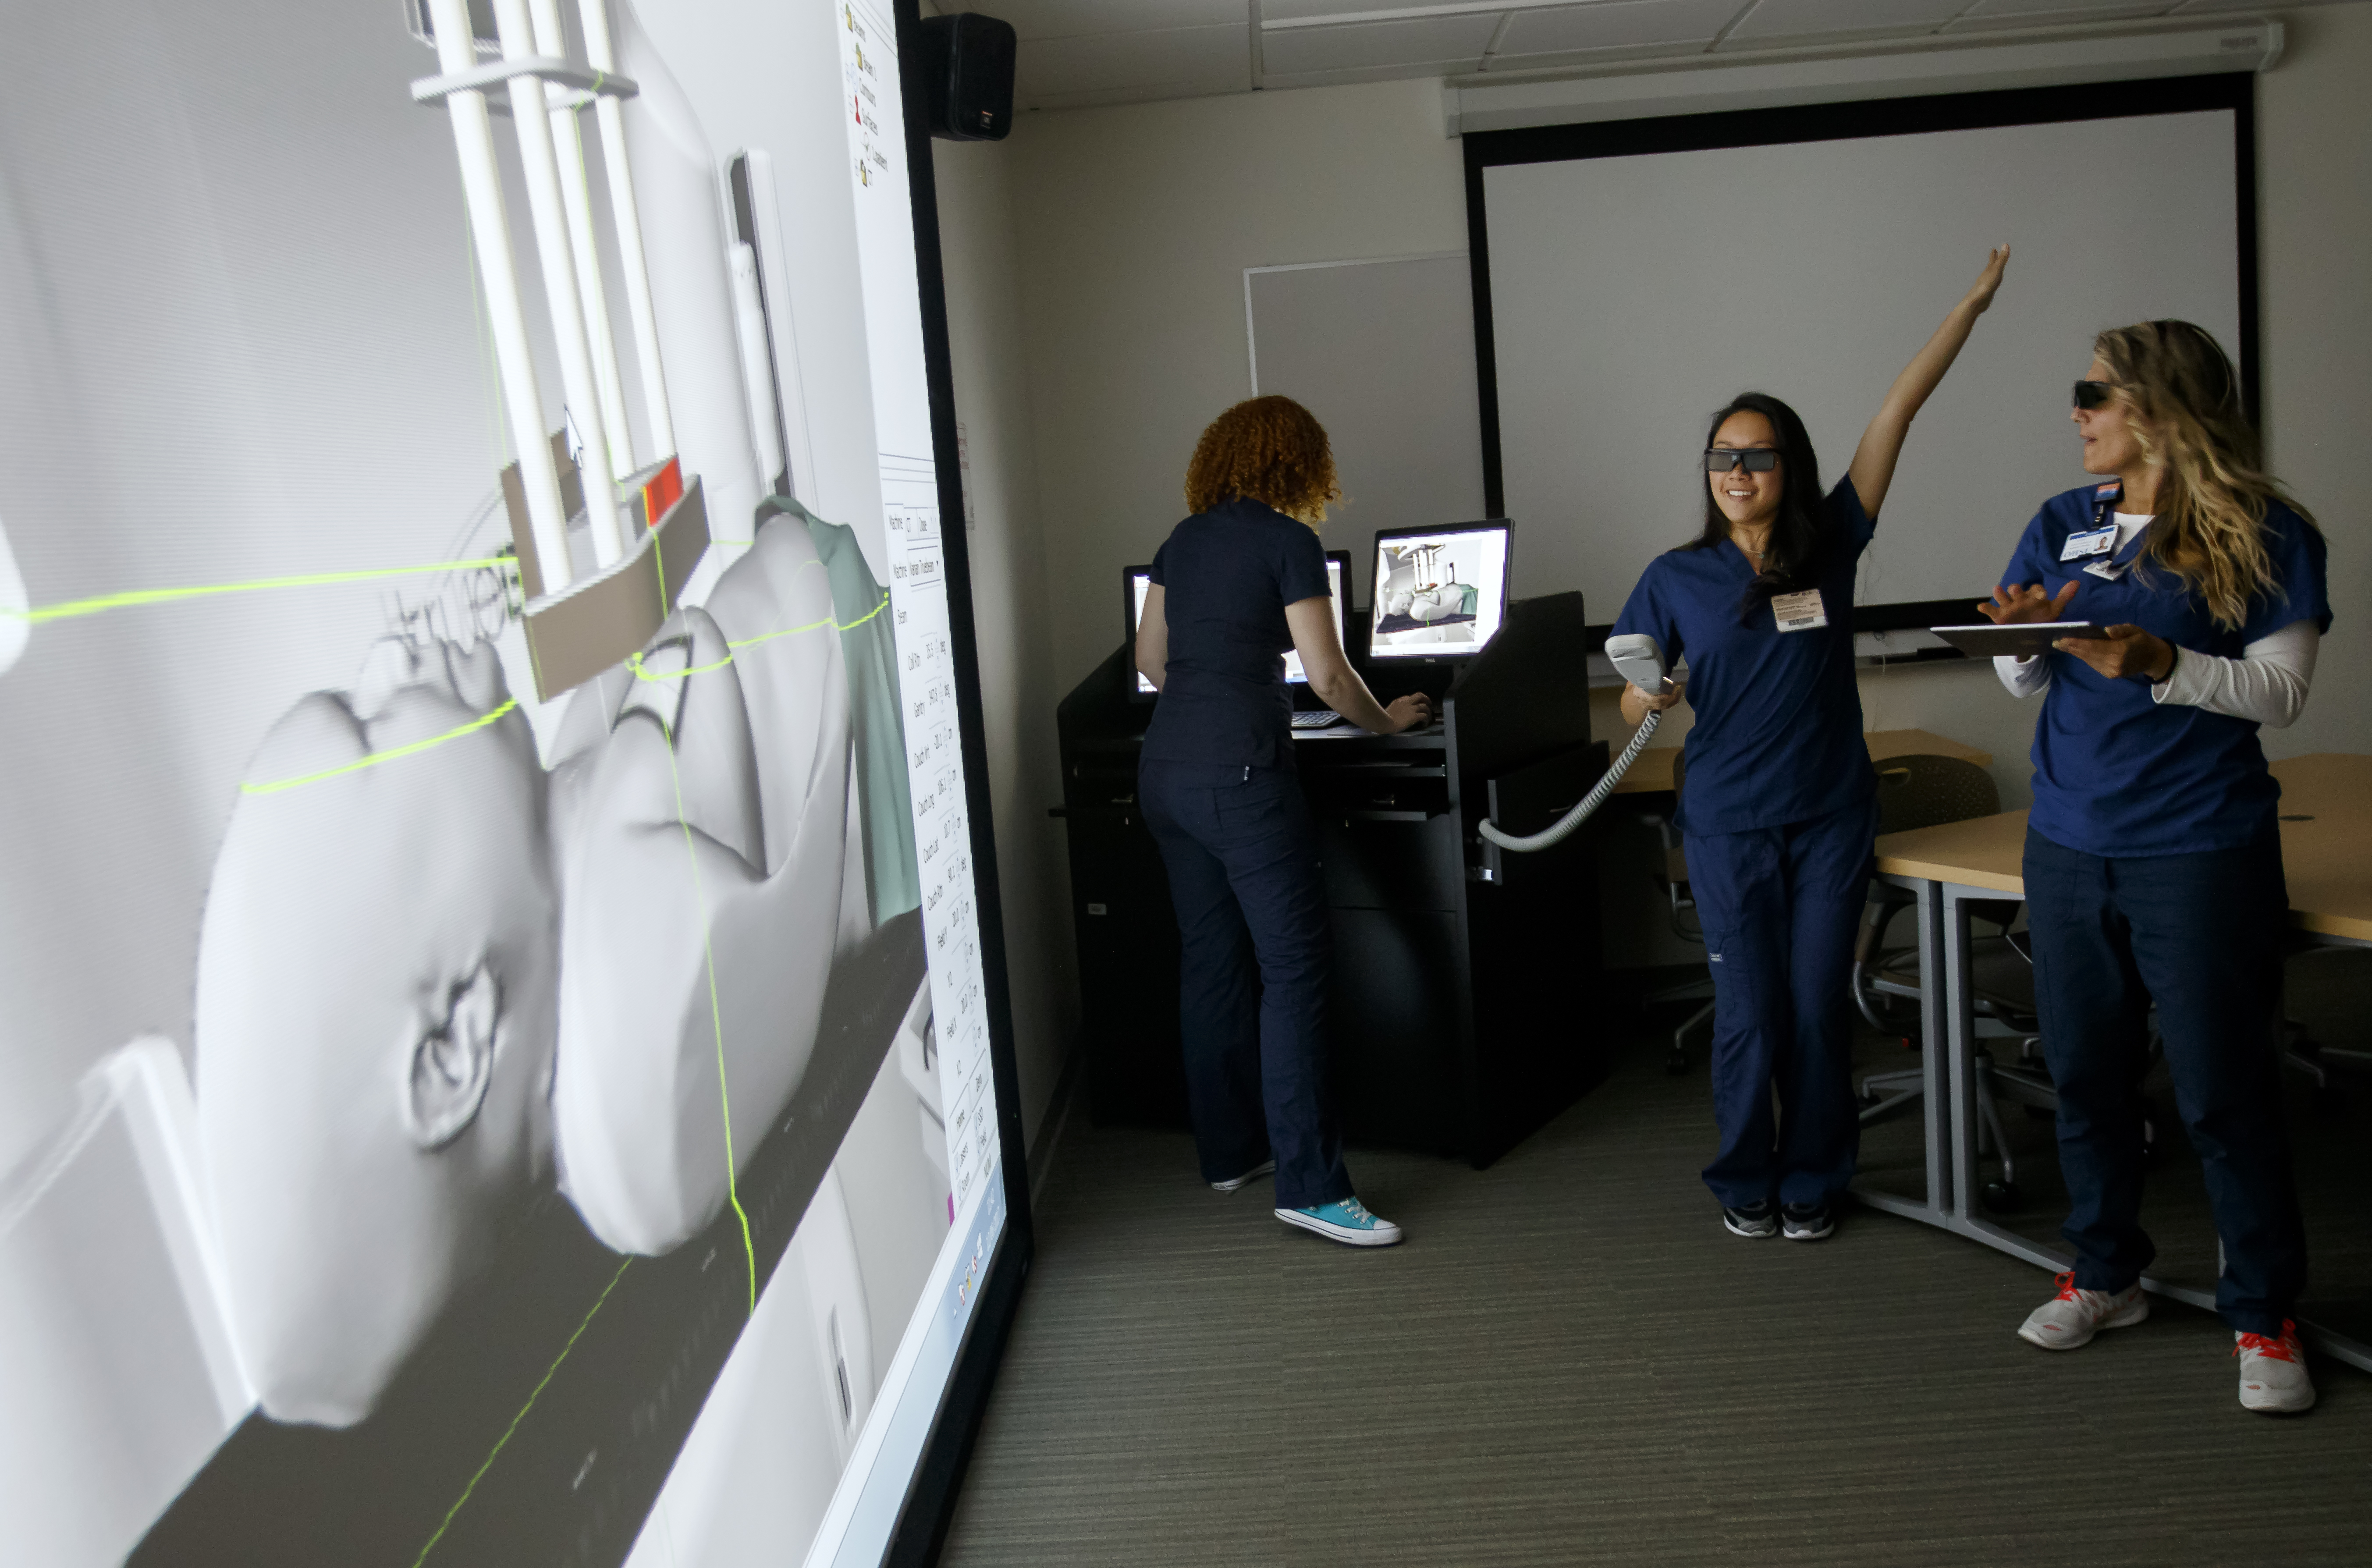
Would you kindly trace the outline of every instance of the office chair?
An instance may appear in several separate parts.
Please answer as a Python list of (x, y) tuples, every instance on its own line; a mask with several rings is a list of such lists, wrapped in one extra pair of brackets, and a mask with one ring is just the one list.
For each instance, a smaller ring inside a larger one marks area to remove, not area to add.
[(2315, 1086), (2314, 1099), (2319, 1109), (2336, 1109), (2344, 1102), (2341, 1086), (2332, 1081), (2330, 1068), (2340, 1067), (2359, 1070), (2372, 1069), (2372, 1052), (2326, 1047), (2310, 1036), (2304, 1024), (2287, 1016), (2287, 977), (2290, 959), (2352, 950), (2343, 947), (2315, 943), (2297, 931), (2285, 932), (2283, 968), (2283, 1000), (2280, 1011), (2280, 1041), (2284, 1064), (2311, 1080)]
[[(1971, 918), (1996, 929), (1971, 944), (1977, 1039), (1974, 1060), (1980, 1156), (1992, 1152), (2001, 1164), (2001, 1177), (1984, 1187), (1982, 1200), (1994, 1212), (2009, 1212), (2021, 1202), (2015, 1161), (2002, 1126), (1999, 1103), (2006, 1098), (2036, 1110), (2055, 1112), (2058, 1097), (2046, 1071), (2039, 1066), (2039, 1020), (2035, 1015), (2030, 944), (2025, 933), (2011, 933), (2022, 904), (2018, 900), (1963, 900)], [(1992, 816), (1999, 811), (1998, 791), (1986, 771), (1964, 760), (1931, 755), (1894, 757), (1878, 765), (1881, 834)], [(1885, 947), (1883, 935), (1896, 914), (1917, 901), (1911, 890), (1874, 881), (1851, 972), (1852, 998), (1866, 1019), (1880, 1032), (1901, 1032), (1884, 1013), (1889, 999), (1917, 1000), (1923, 992), (1918, 947)], [(1865, 1127), (1901, 1114), (1924, 1094), (1924, 1069), (1869, 1074), (1861, 1081)], [(1984, 1040), (2017, 1040), (2019, 1051), (2015, 1065), (1998, 1064)], [(2145, 1123), (2145, 1143), (2155, 1140)]]
[[(1681, 835), (1669, 815), (1647, 815), (1642, 819), (1657, 829), (1664, 854), (1664, 868), (1657, 879), (1667, 894), (1671, 930), (1683, 940), (1702, 946), (1704, 941), (1701, 923), (1694, 918), (1695, 905), (1689, 890), (1689, 878)], [(1714, 988), (1709, 971), (1707, 977), (1655, 991), (1644, 999), (1643, 1007), (1680, 1001), (1703, 1001), (1703, 1005), (1675, 1028), (1672, 1046), (1666, 1058), (1666, 1071), (1672, 1075), (1685, 1074), (1690, 1066), (1685, 1040), (1691, 1031), (1710, 1021), (1715, 1011)], [(1673, 786), (1676, 798), (1685, 778), (1685, 749), (1673, 761)]]

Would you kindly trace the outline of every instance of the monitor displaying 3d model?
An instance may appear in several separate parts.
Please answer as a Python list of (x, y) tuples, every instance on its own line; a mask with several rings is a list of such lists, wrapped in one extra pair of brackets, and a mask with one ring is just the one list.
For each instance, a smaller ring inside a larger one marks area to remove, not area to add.
[(1438, 528), (1387, 529), (1377, 534), (1368, 650), (1369, 660), (1463, 658), (1478, 654), (1505, 621), (1507, 596), (1510, 526), (1505, 519)]

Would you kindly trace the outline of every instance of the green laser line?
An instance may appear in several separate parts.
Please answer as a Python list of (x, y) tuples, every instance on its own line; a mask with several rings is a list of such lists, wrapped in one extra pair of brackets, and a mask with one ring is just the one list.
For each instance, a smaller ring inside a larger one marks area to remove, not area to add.
[(517, 698), (510, 698), (493, 710), (445, 733), (378, 752), (370, 753), (355, 761), (316, 772), (262, 784), (242, 784), (242, 792), (249, 795), (268, 795), (322, 781), (424, 751), (491, 726), (517, 705)]
[(240, 583), (135, 590), (21, 610), (0, 609), (0, 616), (33, 623), (80, 617), (113, 610), (209, 596), (295, 587), (326, 586), (502, 565), (504, 557), (448, 561), (412, 566), (267, 578)]
[[(889, 605), (889, 594), (885, 591), (879, 603), (864, 616), (843, 625), (831, 617), (801, 626), (783, 629), (745, 639), (728, 640), (727, 648), (738, 651), (785, 636), (817, 631), (828, 627), (843, 633), (862, 625), (879, 614)], [(736, 653), (730, 652), (724, 657), (708, 664), (670, 672), (650, 672), (644, 668), (640, 652), (629, 656), (627, 663), (639, 679), (654, 682), (676, 680), (723, 668), (735, 662)]]
[[(738, 1196), (738, 1179), (730, 1120), (729, 1090), (714, 960), (712, 925), (703, 912), (703, 951), (715, 1039), (724, 1136), (728, 1201), (738, 1220), (748, 1265), (750, 1317), (754, 1318), (756, 1293), (756, 1264), (750, 1224)], [(680, 780), (671, 726), (661, 721), (662, 731), (667, 739), (681, 830), (691, 862), (695, 903), (705, 912), (698, 856), (682, 801)]]
[(413, 1568), (421, 1568), (446, 1533), (463, 1506), (530, 1411), (634, 1260), (631, 1256), (625, 1260), (583, 1318), (487, 1457), (471, 1478), (416, 1558)]

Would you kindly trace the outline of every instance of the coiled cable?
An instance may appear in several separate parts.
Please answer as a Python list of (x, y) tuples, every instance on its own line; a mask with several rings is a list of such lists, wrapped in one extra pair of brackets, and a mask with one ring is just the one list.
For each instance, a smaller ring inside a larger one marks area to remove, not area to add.
[(1658, 726), (1661, 712), (1648, 712), (1628, 745), (1587, 794), (1555, 823), (1540, 832), (1520, 837), (1506, 833), (1486, 818), (1478, 827), (1482, 837), (1494, 845), (1512, 852), (1529, 853), (1548, 849), (1567, 837), (1609, 797)]

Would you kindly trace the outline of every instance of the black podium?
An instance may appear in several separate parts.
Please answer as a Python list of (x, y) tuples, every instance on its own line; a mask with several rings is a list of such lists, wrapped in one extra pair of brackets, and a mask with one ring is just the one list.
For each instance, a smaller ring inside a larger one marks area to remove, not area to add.
[[(1545, 854), (1506, 854), (1481, 840), (1476, 825), (1488, 814), (1514, 833), (1545, 827), (1604, 772), (1607, 750), (1589, 739), (1587, 661), (1590, 647), (1578, 593), (1515, 602), (1494, 641), (1469, 661), (1361, 668), (1380, 699), (1424, 689), (1438, 699), (1443, 720), (1428, 730), (1382, 738), (1346, 730), (1296, 734), (1296, 761), (1320, 834), (1333, 935), (1332, 1060), (1348, 1140), (1462, 1156), (1485, 1166), (1584, 1093), (1602, 1071), (1589, 994), (1600, 974), (1596, 881), (1587, 828)], [(1152, 706), (1130, 702), (1131, 651), (1123, 646), (1079, 684), (1058, 708), (1067, 830), (1092, 1110), (1099, 1123), (1185, 1126), (1186, 1111), (1178, 1022), (1178, 941), (1162, 861), (1136, 806), (1136, 762)]]

